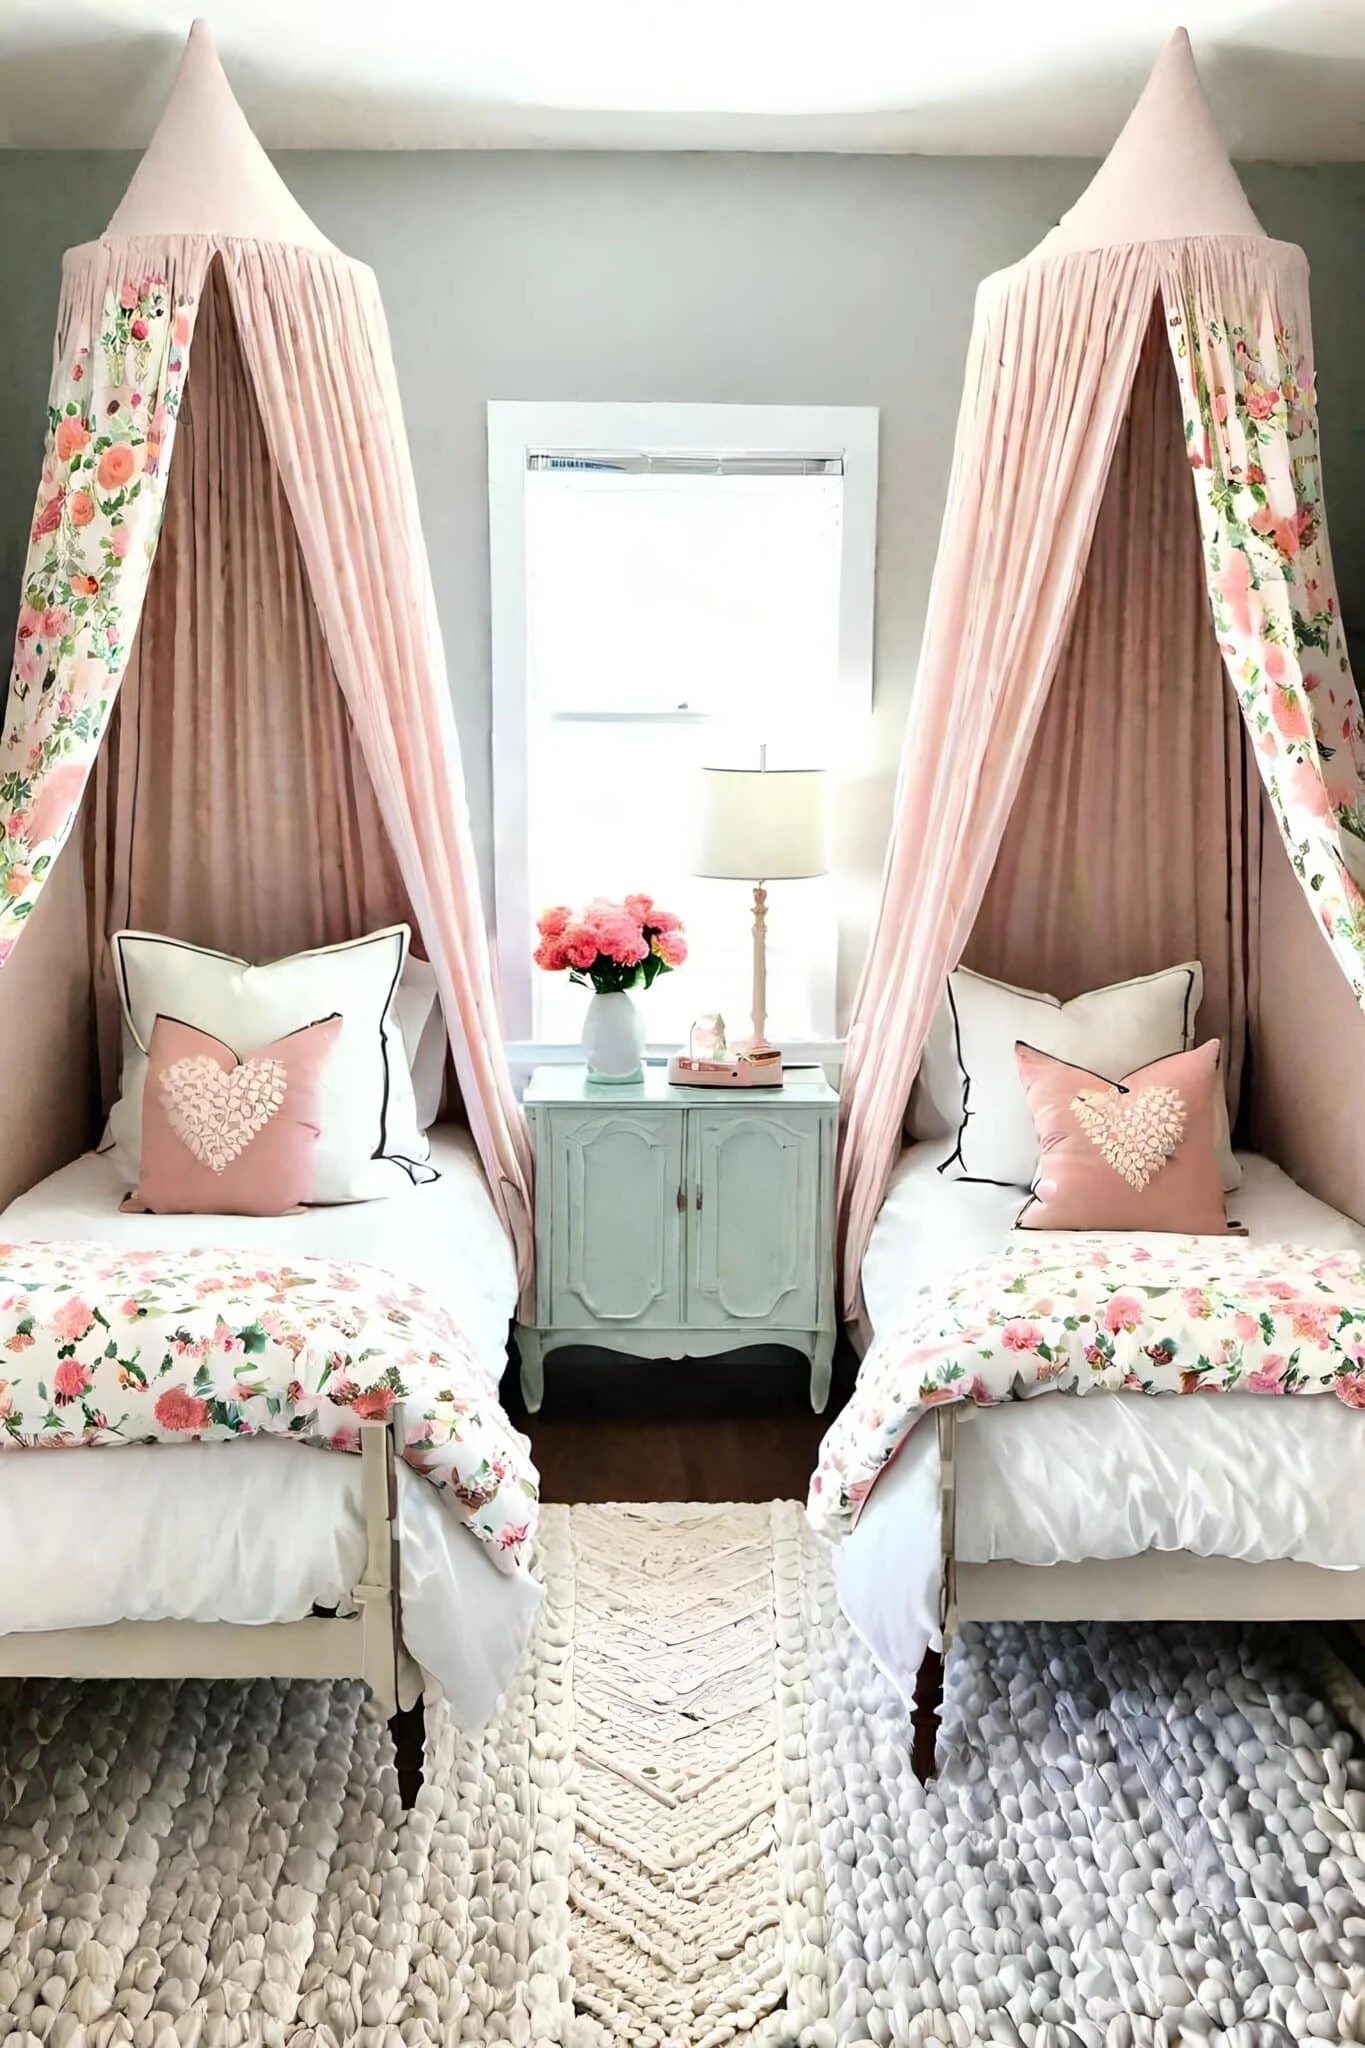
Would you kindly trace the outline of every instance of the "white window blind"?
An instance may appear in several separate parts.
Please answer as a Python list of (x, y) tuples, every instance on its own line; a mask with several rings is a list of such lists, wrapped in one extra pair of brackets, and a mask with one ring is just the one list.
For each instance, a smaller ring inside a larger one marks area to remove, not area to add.
[[(521, 721), (524, 792), (503, 795), (518, 764), (517, 729), (498, 700), (498, 579), (495, 573), (495, 742), (499, 931), (505, 1003), (537, 1043), (574, 1043), (587, 997), (564, 977), (531, 970), (523, 1003), (516, 1002), (521, 963), (534, 947), (534, 917), (549, 904), (644, 891), (685, 919), (690, 960), (642, 996), (651, 1043), (681, 1043), (696, 1015), (719, 1010), (736, 1036), (748, 1028), (751, 981), (751, 889), (742, 882), (705, 880), (690, 873), (702, 765), (757, 765), (762, 745), (772, 767), (827, 766), (838, 751), (846, 621), (846, 481), (844, 456), (786, 450), (718, 453), (703, 448), (664, 453), (592, 443), (567, 448), (528, 440), (519, 449)], [(837, 923), (834, 886), (829, 877), (769, 886), (767, 1018), (775, 1040), (833, 1038)], [(520, 849), (502, 824), (524, 807), (524, 888), (506, 870)]]

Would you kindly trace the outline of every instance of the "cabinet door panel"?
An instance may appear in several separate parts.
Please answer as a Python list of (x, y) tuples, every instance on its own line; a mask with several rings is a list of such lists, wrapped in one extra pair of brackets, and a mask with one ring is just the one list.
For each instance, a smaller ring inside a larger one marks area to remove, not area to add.
[(677, 1204), (682, 1183), (683, 1118), (675, 1112), (597, 1109), (588, 1114), (555, 1113), (552, 1130), (551, 1320), (562, 1327), (601, 1324), (676, 1327), (682, 1320), (682, 1218)]
[(794, 1328), (813, 1327), (817, 1316), (820, 1178), (820, 1126), (815, 1118), (786, 1118), (771, 1110), (748, 1115), (733, 1110), (690, 1111), (688, 1320), (698, 1327), (761, 1325)]

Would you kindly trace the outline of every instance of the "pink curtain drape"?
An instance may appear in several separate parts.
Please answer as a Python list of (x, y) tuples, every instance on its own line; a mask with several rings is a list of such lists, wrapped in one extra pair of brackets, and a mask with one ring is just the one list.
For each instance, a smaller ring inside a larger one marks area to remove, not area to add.
[[(126, 737), (136, 759), (139, 730), (154, 749), (166, 735), (158, 648), (210, 670), (210, 744), (224, 745), (216, 663), (296, 658), (303, 678), (256, 677), (248, 688), (253, 712), (272, 683), (316, 697), (325, 646), (399, 874), (436, 977), (466, 1116), (516, 1252), (524, 1301), (532, 1281), (531, 1150), (503, 1052), (452, 711), (388, 333), (373, 274), (336, 252), (293, 199), (241, 115), (202, 21), (191, 30), (170, 102), (104, 238), (66, 254), (47, 444), (28, 562), (8, 726), (0, 742), (0, 964), (10, 953), (75, 820), (126, 666), (154, 553), (195, 312), (215, 260), (220, 261), (266, 449), (280, 486), (243, 511), (258, 520), (262, 559), (243, 553), (227, 582), (249, 585), (273, 547), (280, 603), (253, 621), (230, 596), (225, 618), (201, 629), (234, 536), (188, 479), (195, 559), (168, 564), (175, 590), (150, 623)], [(332, 882), (288, 872), (320, 851), (311, 828), (298, 842), (244, 853), (268, 923), (278, 928), (290, 888), (330, 916)], [(129, 866), (126, 889), (147, 901), (154, 891), (127, 828), (128, 779), (115, 769), (105, 786), (101, 838), (114, 835), (104, 915), (119, 889), (120, 830)], [(302, 805), (321, 785), (305, 755), (277, 762), (268, 800)], [(208, 879), (223, 926), (252, 915), (217, 868)], [(159, 787), (177, 836), (205, 787), (197, 769), (188, 795)], [(340, 789), (349, 750), (327, 723), (319, 730)], [(251, 423), (240, 422), (238, 440), (215, 451), (249, 473)], [(310, 599), (285, 627), (301, 564)], [(355, 785), (354, 832), (365, 833), (367, 799)], [(294, 728), (293, 745), (306, 750), (313, 735)], [(176, 617), (182, 590), (194, 624)], [(201, 420), (209, 450), (219, 426)], [(359, 911), (369, 886), (351, 890)]]
[[(515, 1251), (525, 1300), (533, 1273), (530, 1142), (503, 1051), (454, 726), (397, 385), (374, 275), (327, 247), (195, 233), (112, 237), (66, 256), (53, 403), (81, 412), (80, 349), (90, 355), (113, 319), (129, 330), (116, 370), (149, 426), (135, 440), (132, 475), (159, 480), (139, 496), (121, 548), (110, 536), (127, 505), (113, 470), (97, 485), (89, 527), (75, 524), (73, 463), (96, 463), (109, 430), (87, 407), (88, 442), (59, 453), (55, 415), (33, 546), (59, 530), (96, 584), (105, 651), (92, 657), (84, 610), (74, 645), (28, 649), (0, 759), (0, 956), (4, 957), (78, 811), (139, 621), (194, 316), (215, 257), (222, 261), (241, 350), (270, 458), (281, 481), (313, 607), (414, 919), (436, 975), (464, 1110)], [(67, 621), (43, 618), (31, 557), (25, 622), (48, 634)], [(84, 387), (102, 395), (110, 380), (104, 374)]]
[(124, 926), (162, 931), (259, 961), (349, 938), (411, 916), (408, 900), (326, 646), (279, 474), (268, 452), (221, 270), (208, 272), (196, 322), (194, 373), (185, 388), (162, 528), (137, 635), (87, 802), (87, 851), (102, 1088), (107, 1107), (117, 1089), (120, 1009), (106, 940)]
[(1153, 972), (1190, 957), (1203, 962), (1205, 993), (1198, 1032), (1220, 1038), (1230, 1114), (1236, 1118), (1246, 1038), (1248, 990), (1254, 974), (1260, 823), (1259, 784), (1248, 758), (1243, 724), (1210, 623), (1197, 515), (1162, 314), (1156, 310), (1148, 326), (1123, 427), (1117, 442), (1074, 615), (995, 865), (964, 956), (967, 964), (1004, 981), (1047, 989), (1065, 1000), (1089, 988)]
[(466, 1114), (516, 1253), (525, 1301), (533, 1264), (531, 1144), (503, 1051), (452, 709), (387, 327), (373, 273), (327, 251), (236, 240), (221, 250), (242, 347), (270, 453), (283, 483), (319, 620), (408, 896), (436, 975)]
[(904, 1110), (946, 976), (961, 958), (980, 908), (1068, 631), (1155, 294), (1151, 258), (1141, 249), (1117, 249), (1026, 265), (984, 285), (979, 299), (942, 535), (906, 740), (879, 918), (853, 1008), (841, 1093), (838, 1223), (845, 1314), (860, 1316), (860, 1261), (897, 1153)]
[[(1258, 235), (1231, 233), (1037, 255), (983, 288), (876, 932), (852, 1018), (842, 1100), (838, 1203), (844, 1309), (859, 1319), (861, 1258), (900, 1143), (903, 1112), (945, 978), (969, 944), (1073, 618), (1110, 466), (1154, 303), (1162, 305), (1179, 378), (1188, 465), (1194, 470), (1205, 576), (1219, 644), (1293, 867), (1352, 986), (1365, 1001), (1365, 726), (1345, 655), (1322, 519), (1305, 260), (1301, 251)], [(1199, 742), (1193, 723), (1164, 746), (1163, 829), (1190, 831), (1177, 815), (1179, 791), (1202, 797), (1187, 750)], [(1082, 892), (1096, 852), (1085, 843), (1069, 874)], [(1146, 521), (1152, 507), (1129, 500), (1127, 517)]]

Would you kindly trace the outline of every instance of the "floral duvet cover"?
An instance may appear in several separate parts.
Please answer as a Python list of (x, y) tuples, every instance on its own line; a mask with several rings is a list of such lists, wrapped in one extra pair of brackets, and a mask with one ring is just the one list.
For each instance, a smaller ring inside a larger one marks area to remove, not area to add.
[(985, 1405), (1052, 1392), (1178, 1395), (1242, 1393), (1272, 1397), (1330, 1394), (1349, 1407), (1365, 1408), (1365, 1262), (1359, 1255), (1221, 1236), (1138, 1240), (1086, 1235), (1020, 1240), (916, 1296), (899, 1324), (876, 1341), (863, 1361), (853, 1398), (824, 1438), (807, 1508), (814, 1525), (833, 1538), (848, 1533), (881, 1474), (925, 1411), (955, 1400)]
[(538, 1483), (528, 1446), (500, 1406), (496, 1384), (444, 1307), (421, 1289), (376, 1268), (306, 1257), (287, 1262), (221, 1250), (129, 1252), (87, 1242), (0, 1243), (0, 1451), (239, 1438), (267, 1433), (342, 1452), (359, 1451), (361, 1421), (387, 1418), (402, 1404), (401, 1457), (431, 1480), (504, 1570), (514, 1570), (527, 1555), (537, 1515)]

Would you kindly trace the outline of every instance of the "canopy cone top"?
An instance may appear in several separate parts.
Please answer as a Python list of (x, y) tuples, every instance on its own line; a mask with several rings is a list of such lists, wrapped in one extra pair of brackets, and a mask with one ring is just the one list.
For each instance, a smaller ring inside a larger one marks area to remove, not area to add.
[(196, 19), (191, 29), (171, 95), (151, 142), (105, 232), (104, 241), (173, 235), (247, 239), (330, 249), (331, 245), (297, 203), (249, 126), (228, 84), (206, 23)]
[(1082, 196), (1034, 252), (1049, 255), (1131, 243), (1225, 236), (1265, 237), (1228, 156), (1202, 88), (1186, 30), (1178, 29), (1165, 47), (1113, 149)]

